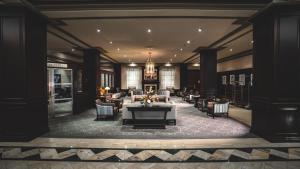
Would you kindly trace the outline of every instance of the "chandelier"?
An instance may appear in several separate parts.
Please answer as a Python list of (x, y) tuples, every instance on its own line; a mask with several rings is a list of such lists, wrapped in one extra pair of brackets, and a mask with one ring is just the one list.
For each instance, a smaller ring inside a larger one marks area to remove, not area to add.
[(145, 71), (146, 75), (152, 77), (154, 75), (155, 71), (155, 66), (151, 59), (151, 54), (153, 53), (149, 52), (149, 55), (146, 62), (145, 67)]

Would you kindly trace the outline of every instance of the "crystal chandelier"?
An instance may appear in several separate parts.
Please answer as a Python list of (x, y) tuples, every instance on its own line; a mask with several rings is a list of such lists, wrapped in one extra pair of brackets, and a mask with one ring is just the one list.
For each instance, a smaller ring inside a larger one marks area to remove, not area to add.
[(154, 75), (155, 71), (155, 66), (151, 59), (151, 54), (153, 53), (149, 52), (149, 56), (148, 57), (145, 65), (145, 69), (146, 75), (152, 77)]

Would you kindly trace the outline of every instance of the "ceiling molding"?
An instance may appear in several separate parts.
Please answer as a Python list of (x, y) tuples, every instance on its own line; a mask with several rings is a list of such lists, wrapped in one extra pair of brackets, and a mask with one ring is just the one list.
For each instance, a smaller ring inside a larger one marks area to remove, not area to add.
[(220, 45), (218, 45), (222, 48), (223, 46), (223, 49), (227, 47), (224, 47), (224, 45), (226, 45), (244, 36), (254, 31), (253, 30), (252, 28), (251, 30), (247, 31), (240, 35), (224, 43)]
[(114, 63), (119, 63), (119, 62), (107, 55), (103, 53), (101, 53), (100, 56), (101, 57)]
[[(247, 17), (229, 16), (108, 16), (106, 17), (67, 17), (53, 18), (55, 22), (55, 20), (59, 20), (63, 23), (64, 23), (63, 20), (77, 20), (94, 19), (230, 19), (245, 20), (249, 18)], [(239, 23), (234, 23), (237, 24)]]
[(73, 60), (74, 59), (69, 59), (65, 58), (63, 59), (51, 54), (47, 54), (47, 58), (54, 59), (58, 61), (60, 61), (64, 63), (71, 63), (78, 64), (82, 64), (82, 62)]
[(217, 63), (221, 63), (237, 59), (243, 57), (248, 56), (253, 54), (253, 50), (251, 49), (249, 50), (243, 51), (236, 54), (234, 54), (230, 56), (224, 58), (218, 59)]
[(43, 1), (43, 3), (39, 3), (33, 0), (30, 0), (31, 3), (40, 9), (49, 11), (54, 10), (82, 10), (105, 9), (233, 9), (231, 10), (238, 9), (256, 9), (264, 7), (273, 0), (242, 0), (244, 1), (236, 0), (235, 2), (229, 3), (225, 0), (221, 0), (221, 2), (214, 1), (214, 3), (208, 0), (205, 1), (195, 0), (192, 2), (187, 1), (179, 2), (175, 3), (171, 1), (162, 3), (163, 2), (155, 2), (155, 0), (149, 1), (152, 3), (146, 2), (137, 1), (132, 3), (132, 1), (115, 1), (111, 2), (103, 1), (88, 0), (84, 1), (76, 0), (78, 1), (68, 1), (60, 2)]
[(216, 41), (212, 43), (212, 44), (207, 47), (210, 48), (211, 48), (224, 41), (232, 36), (246, 28), (250, 25), (251, 25), (251, 24), (247, 22), (248, 23), (245, 23), (239, 27), (225, 35)]
[(80, 43), (85, 45), (85, 46), (89, 48), (94, 48), (92, 46), (78, 38), (74, 35), (59, 27), (55, 25), (51, 25), (53, 28), (61, 32), (70, 37), (78, 42), (80, 42)]
[(188, 63), (189, 60), (194, 58), (195, 57), (199, 55), (200, 54), (196, 53), (195, 54), (184, 60), (183, 63)]
[(67, 39), (62, 36), (55, 33), (49, 30), (47, 30), (47, 32), (65, 41), (72, 45), (73, 45), (79, 49), (80, 48), (81, 48), (79, 45)]

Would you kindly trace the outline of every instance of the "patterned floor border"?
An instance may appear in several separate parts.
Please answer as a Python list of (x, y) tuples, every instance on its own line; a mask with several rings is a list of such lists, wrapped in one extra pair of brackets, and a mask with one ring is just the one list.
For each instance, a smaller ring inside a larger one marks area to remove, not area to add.
[(290, 147), (270, 148), (266, 147), (262, 148), (261, 147), (255, 148), (210, 148), (188, 149), (125, 149), (97, 148), (85, 148), (63, 147), (15, 147), (11, 146), (7, 147), (0, 146), (0, 160), (29, 160), (36, 161), (67, 161), (90, 162), (141, 162), (145, 163), (150, 162), (161, 163), (184, 162), (240, 162), (263, 161), (300, 161), (300, 147)]

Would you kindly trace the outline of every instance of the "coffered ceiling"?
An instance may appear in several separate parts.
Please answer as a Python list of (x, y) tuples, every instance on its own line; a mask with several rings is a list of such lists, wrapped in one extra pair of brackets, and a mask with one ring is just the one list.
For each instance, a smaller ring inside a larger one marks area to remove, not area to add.
[[(154, 62), (159, 63), (164, 63), (168, 62), (177, 63), (184, 61), (196, 53), (192, 52), (199, 47), (207, 47), (241, 26), (247, 18), (256, 13), (258, 9), (188, 9), (162, 9), (102, 9), (80, 10), (44, 9), (40, 11), (50, 18), (61, 24), (56, 26), (72, 35), (89, 46), (102, 48), (105, 55), (110, 57), (117, 62), (126, 63), (130, 62), (141, 63), (145, 62), (148, 52), (151, 51)], [(250, 32), (237, 38), (230, 42), (225, 41), (217, 45), (225, 48), (219, 52), (219, 58), (225, 57), (239, 51), (247, 50), (251, 46), (252, 36)], [(68, 52), (77, 47), (87, 48), (87, 46), (81, 44), (77, 46), (64, 40), (57, 40), (52, 34), (48, 36), (48, 50), (55, 51)], [(192, 60), (192, 62), (198, 62), (197, 58)]]

